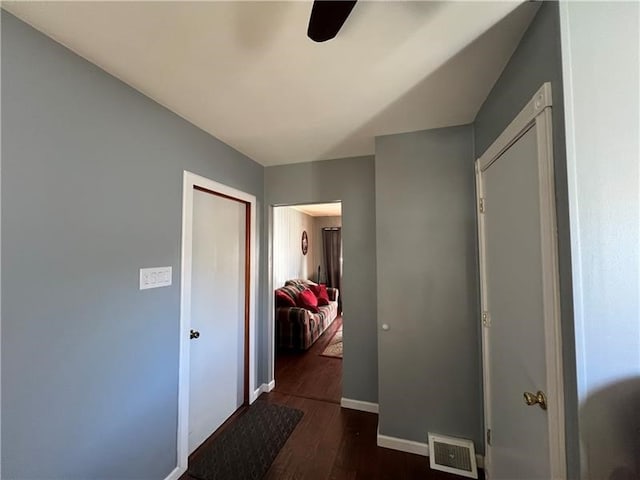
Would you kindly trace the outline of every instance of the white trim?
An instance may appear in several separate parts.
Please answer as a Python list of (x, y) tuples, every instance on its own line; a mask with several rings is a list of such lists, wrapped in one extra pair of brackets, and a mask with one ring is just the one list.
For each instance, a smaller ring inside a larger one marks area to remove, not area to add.
[(251, 393), (255, 391), (255, 386), (257, 377), (256, 360), (256, 316), (258, 273), (257, 254), (259, 243), (257, 227), (256, 202), (256, 197), (252, 195), (184, 170), (183, 181), (181, 268), (180, 340), (178, 410), (177, 448), (178, 464), (177, 469), (181, 475), (187, 470), (189, 450), (188, 441), (189, 399), (189, 356), (190, 341), (189, 337), (191, 306), (191, 281), (192, 237), (193, 189), (195, 185), (250, 203), (250, 240), (251, 244), (249, 264), (250, 268), (249, 301), (249, 402), (253, 403)]
[(171, 473), (170, 471), (169, 475), (163, 480), (178, 480), (182, 475), (184, 473), (178, 465)]
[(419, 442), (383, 435), (379, 433), (377, 435), (377, 445), (380, 447), (387, 448), (404, 452), (420, 455), (425, 457), (429, 457), (429, 447), (428, 443)]
[[(2, 320), (0, 314), (0, 372), (2, 371), (1, 364), (2, 352), (1, 354), (2, 334)], [(0, 416), (0, 457), (1, 459), (2, 445), (2, 429), (1, 414)], [(2, 395), (1, 380), (0, 383), (0, 413), (2, 410)], [(1, 287), (2, 282), (0, 273), (0, 312), (2, 311), (1, 304), (2, 304), (1, 295), (2, 288)], [(2, 167), (2, 161), (1, 148), (0, 151), (0, 180), (2, 177), (1, 173)], [(2, 145), (2, 136), (1, 119), (0, 122), (0, 145)], [(1, 49), (1, 39), (2, 23), (0, 19), (0, 51)], [(2, 477), (2, 463), (0, 460), (0, 480)], [(1, 77), (2, 79), (1, 70), (1, 61), (0, 64), (0, 92), (1, 90)], [(0, 224), (0, 239), (2, 238), (1, 231), (1, 221)], [(1, 264), (1, 254), (0, 257), (0, 272), (2, 271)], [(0, 97), (0, 111), (2, 111), (1, 108), (1, 94)], [(0, 240), (0, 253), (1, 251), (1, 242)], [(1, 210), (1, 201), (0, 203), (0, 212)], [(0, 200), (2, 197), (0, 193)]]
[(275, 383), (275, 370), (276, 342), (275, 333), (276, 317), (274, 297), (274, 291), (275, 289), (273, 276), (274, 274), (273, 260), (274, 226), (274, 205), (269, 205), (267, 209), (266, 219), (268, 232), (267, 245), (267, 290), (266, 294), (267, 304), (267, 314), (270, 321), (268, 322), (269, 356), (269, 376)]
[(341, 400), (341, 407), (344, 408), (362, 411), (372, 413), (378, 413), (379, 409), (379, 405), (376, 403), (345, 398), (343, 397)]
[(271, 391), (275, 388), (275, 380), (270, 381), (272, 382), (260, 384), (260, 387), (252, 392), (252, 397), (251, 395), (250, 403), (252, 403), (263, 393), (267, 393)]
[[(566, 465), (564, 415), (564, 385), (562, 363), (562, 346), (560, 316), (560, 301), (556, 211), (555, 206), (555, 189), (553, 167), (552, 119), (551, 102), (551, 86), (547, 81), (498, 138), (476, 162), (476, 184), (478, 200), (478, 235), (481, 290), (481, 311), (487, 311), (485, 248), (484, 238), (485, 234), (484, 216), (479, 209), (479, 199), (484, 197), (483, 182), (483, 172), (527, 131), (535, 127), (538, 155), (538, 163), (541, 235), (545, 357), (546, 364), (549, 436), (549, 456), (552, 479), (566, 479)], [(491, 428), (492, 423), (490, 381), (490, 373), (489, 329), (483, 327), (482, 337), (485, 428)], [(491, 447), (486, 445), (485, 462), (487, 473), (491, 476)]]
[[(489, 331), (481, 323), (482, 361), (483, 383), (483, 391), (484, 399), (483, 403), (484, 421), (484, 426), (483, 439), (485, 446), (485, 455), (483, 466), (487, 465), (485, 470), (490, 471), (491, 465), (491, 461), (489, 447), (486, 442), (486, 431), (492, 423), (492, 417), (489, 407), (491, 400), (491, 393), (488, 387), (491, 378), (489, 369), (490, 361), (490, 354), (488, 346), (489, 342)], [(476, 161), (475, 169), (476, 173), (477, 208), (478, 228), (479, 269), (480, 273), (480, 289), (481, 315), (478, 321), (482, 323), (482, 315), (488, 303), (487, 292), (484, 287), (486, 280), (485, 247), (486, 249), (484, 230), (485, 230), (484, 217), (480, 210), (480, 199), (484, 197), (484, 188), (481, 179), (481, 173), (479, 161)]]
[[(396, 437), (388, 436), (380, 434), (378, 429), (377, 438), (377, 446), (384, 448), (387, 448), (399, 451), (420, 455), (425, 457), (429, 457), (429, 444), (426, 443), (408, 440)], [(484, 468), (485, 460), (483, 455), (475, 454), (476, 462), (478, 468)]]
[(527, 128), (544, 109), (552, 106), (552, 102), (551, 83), (545, 82), (523, 109), (479, 159), (477, 160), (481, 171), (485, 170), (526, 131)]
[(551, 474), (553, 479), (566, 479), (564, 396), (564, 384), (562, 360), (562, 346), (559, 267), (553, 155), (552, 128), (552, 111), (548, 107), (536, 119), (537, 146), (539, 154), (539, 171), (541, 226), (541, 243), (543, 286), (543, 300), (545, 329), (545, 353), (547, 373), (548, 424), (562, 427), (549, 429)]

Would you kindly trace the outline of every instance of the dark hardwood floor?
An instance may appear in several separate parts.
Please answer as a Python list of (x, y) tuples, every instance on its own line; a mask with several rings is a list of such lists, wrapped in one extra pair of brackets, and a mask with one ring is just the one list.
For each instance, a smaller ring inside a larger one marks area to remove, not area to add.
[(275, 391), (279, 393), (300, 397), (325, 401), (339, 404), (341, 399), (342, 365), (342, 359), (320, 356), (335, 333), (342, 324), (342, 319), (340, 315), (306, 352), (279, 351), (276, 358), (275, 378), (276, 382)]
[(268, 401), (293, 407), (304, 411), (304, 416), (279, 453), (263, 480), (419, 480), (460, 480), (461, 477), (429, 469), (428, 458), (420, 456), (383, 448), (377, 446), (377, 415), (343, 408), (334, 403), (287, 395), (274, 391), (261, 397)]
[[(304, 411), (304, 415), (265, 475), (263, 480), (459, 480), (461, 477), (430, 469), (428, 458), (376, 446), (378, 415), (340, 408), (342, 367), (342, 360), (319, 356), (342, 323), (342, 318), (338, 318), (319, 340), (305, 353), (280, 353), (276, 361), (276, 388), (272, 392), (261, 395), (261, 400), (288, 406)], [(181, 480), (197, 480), (185, 474)]]

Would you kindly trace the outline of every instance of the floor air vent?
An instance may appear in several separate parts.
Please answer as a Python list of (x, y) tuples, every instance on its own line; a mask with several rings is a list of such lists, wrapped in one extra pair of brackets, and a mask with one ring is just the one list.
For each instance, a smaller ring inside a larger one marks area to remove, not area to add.
[(478, 478), (474, 446), (472, 441), (428, 433), (428, 437), (430, 465), (432, 469), (439, 470), (471, 478)]

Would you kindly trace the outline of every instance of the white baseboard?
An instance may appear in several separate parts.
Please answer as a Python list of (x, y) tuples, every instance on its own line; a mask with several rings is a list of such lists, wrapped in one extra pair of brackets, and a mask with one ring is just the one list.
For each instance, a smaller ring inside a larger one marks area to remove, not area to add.
[(186, 472), (186, 469), (181, 469), (180, 467), (176, 467), (164, 480), (178, 480), (182, 475), (182, 474)]
[(377, 445), (384, 448), (387, 448), (423, 456), (428, 457), (429, 453), (429, 447), (427, 443), (418, 442), (379, 434), (378, 432), (377, 437)]
[[(427, 457), (429, 456), (429, 447), (428, 443), (419, 442), (383, 435), (381, 435), (378, 430), (377, 439), (377, 445), (380, 447), (387, 448), (400, 451), (419, 455)], [(484, 468), (484, 456), (476, 453), (476, 462), (478, 468)]]
[(379, 409), (378, 404), (376, 403), (369, 402), (345, 398), (341, 398), (341, 407), (351, 409), (372, 413), (378, 413)]
[(271, 391), (275, 388), (275, 379), (268, 383), (264, 383), (251, 394), (250, 399), (250, 403), (252, 403), (263, 393), (267, 393)]

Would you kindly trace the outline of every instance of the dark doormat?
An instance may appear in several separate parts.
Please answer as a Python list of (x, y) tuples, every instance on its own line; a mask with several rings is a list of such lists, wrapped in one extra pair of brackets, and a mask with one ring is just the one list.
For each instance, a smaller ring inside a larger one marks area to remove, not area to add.
[(279, 405), (257, 400), (249, 409), (200, 452), (190, 464), (188, 470), (190, 476), (203, 480), (258, 480), (262, 478), (303, 415), (303, 411)]

